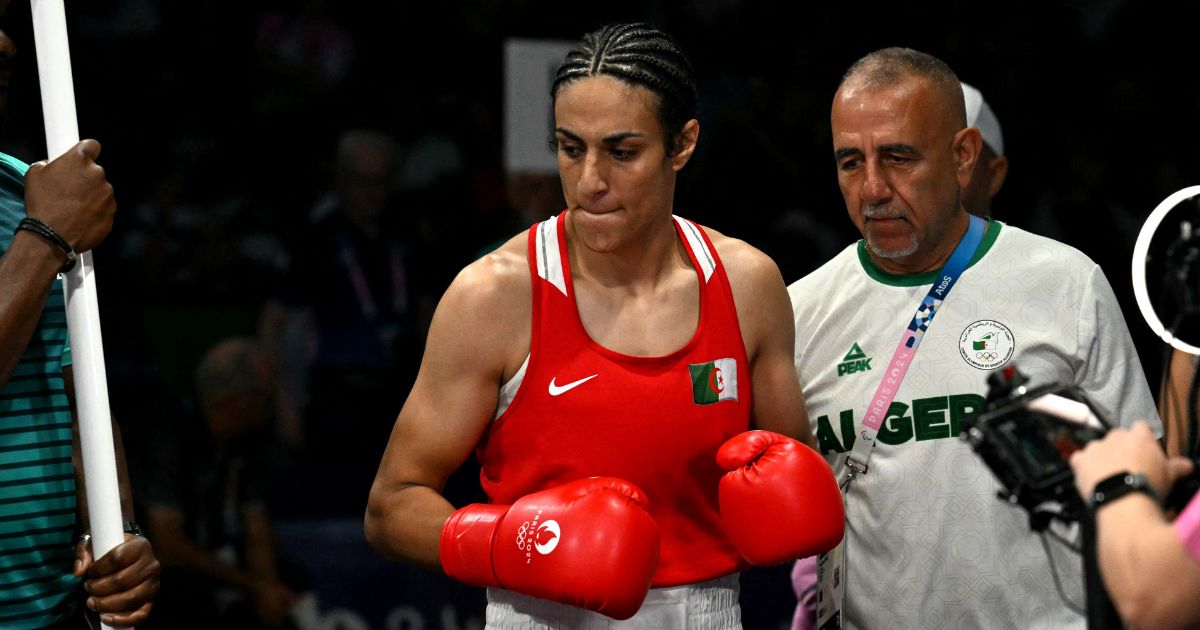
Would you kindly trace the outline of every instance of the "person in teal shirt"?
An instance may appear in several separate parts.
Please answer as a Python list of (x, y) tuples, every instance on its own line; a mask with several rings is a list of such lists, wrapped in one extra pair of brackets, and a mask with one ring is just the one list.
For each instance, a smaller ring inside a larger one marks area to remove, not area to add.
[[(152, 548), (132, 522), (132, 506), (119, 439), (117, 449), (123, 514), (128, 521), (125, 541), (94, 562), (86, 524), (87, 512), (77, 438), (69, 341), (60, 272), (75, 264), (75, 253), (96, 247), (110, 231), (116, 207), (111, 186), (96, 161), (101, 147), (95, 140), (82, 141), (52, 162), (29, 165), (0, 153), (0, 312), (0, 628), (71, 629), (93, 627), (96, 618), (115, 627), (133, 626), (146, 619), (158, 588), (159, 565)], [(16, 49), (11, 39), (0, 30), (0, 75), (5, 76)], [(7, 0), (0, 0), (0, 13), (7, 9)], [(0, 108), (7, 93), (0, 89)]]

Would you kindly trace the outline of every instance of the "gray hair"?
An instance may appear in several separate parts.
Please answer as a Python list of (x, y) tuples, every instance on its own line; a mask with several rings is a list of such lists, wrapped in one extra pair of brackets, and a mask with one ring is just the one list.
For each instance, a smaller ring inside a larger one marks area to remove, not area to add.
[(907, 78), (915, 77), (926, 80), (932, 87), (941, 102), (945, 103), (956, 117), (962, 127), (966, 126), (965, 104), (960, 81), (951, 68), (942, 60), (926, 53), (903, 47), (890, 47), (870, 53), (852, 64), (843, 76), (839, 89), (852, 82), (869, 90), (896, 86)]

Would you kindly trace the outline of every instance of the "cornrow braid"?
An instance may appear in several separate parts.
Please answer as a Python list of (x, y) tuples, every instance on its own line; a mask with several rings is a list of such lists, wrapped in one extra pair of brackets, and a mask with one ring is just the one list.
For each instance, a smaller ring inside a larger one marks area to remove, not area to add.
[(670, 152), (676, 152), (680, 134), (687, 121), (696, 117), (698, 99), (693, 69), (689, 60), (669, 35), (644, 23), (607, 25), (584, 36), (576, 47), (568, 53), (564, 62), (559, 68), (551, 90), (552, 102), (562, 87), (582, 78), (604, 75), (647, 88), (659, 97), (658, 118), (664, 130)]

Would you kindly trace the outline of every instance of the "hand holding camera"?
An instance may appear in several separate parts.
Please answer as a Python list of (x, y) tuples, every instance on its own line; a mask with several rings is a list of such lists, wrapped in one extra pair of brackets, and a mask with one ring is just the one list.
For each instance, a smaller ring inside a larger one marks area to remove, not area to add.
[[(1147, 424), (1138, 422), (1132, 429), (1112, 428), (1108, 413), (1071, 385), (1052, 384), (1029, 388), (1027, 379), (1012, 365), (989, 376), (988, 404), (980, 412), (964, 421), (962, 437), (968, 441), (1004, 486), (1001, 498), (1024, 507), (1030, 514), (1032, 529), (1042, 531), (1053, 518), (1067, 523), (1080, 520), (1084, 508), (1091, 504), (1096, 485), (1121, 473), (1144, 476), (1146, 486), (1158, 497), (1165, 497), (1164, 508), (1176, 511), (1183, 507), (1200, 486), (1200, 473), (1189, 459), (1167, 457)], [(1129, 480), (1136, 485), (1141, 478)]]
[(1081, 497), (1091, 498), (1113, 483), (1123, 484), (1138, 483), (1143, 481), (1125, 481), (1120, 475), (1126, 475), (1144, 480), (1151, 492), (1158, 497), (1169, 497), (1163, 504), (1169, 507), (1180, 508), (1179, 501), (1181, 494), (1193, 495), (1198, 481), (1193, 460), (1181, 457), (1168, 457), (1163, 451), (1149, 426), (1143, 422), (1137, 422), (1130, 429), (1114, 428), (1101, 439), (1091, 442), (1068, 459), (1075, 476), (1075, 485)]

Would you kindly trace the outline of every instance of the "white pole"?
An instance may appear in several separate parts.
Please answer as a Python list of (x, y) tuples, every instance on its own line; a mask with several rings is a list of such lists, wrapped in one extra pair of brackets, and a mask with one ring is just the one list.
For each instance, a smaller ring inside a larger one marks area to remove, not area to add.
[[(122, 517), (93, 266), (90, 252), (82, 252), (74, 269), (64, 274), (64, 290), (72, 355), (76, 397), (93, 554), (97, 560), (124, 540)], [(78, 143), (79, 137), (63, 0), (31, 0), (34, 34), (49, 158), (56, 158)]]

